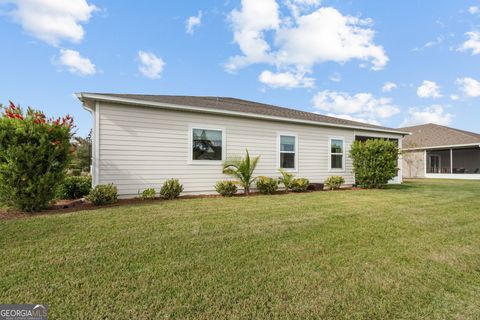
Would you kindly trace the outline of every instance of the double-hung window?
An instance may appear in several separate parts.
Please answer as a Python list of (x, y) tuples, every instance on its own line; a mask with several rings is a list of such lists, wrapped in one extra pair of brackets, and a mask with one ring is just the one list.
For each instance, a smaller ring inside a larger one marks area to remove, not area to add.
[(330, 164), (329, 168), (330, 170), (334, 170), (343, 171), (344, 169), (344, 162), (345, 158), (344, 151), (344, 139), (342, 138), (331, 138), (330, 141)]
[(190, 149), (190, 161), (193, 163), (206, 163), (221, 162), (224, 157), (224, 129), (213, 129), (197, 127), (193, 127), (190, 131), (190, 136), (191, 142)]
[(296, 170), (297, 166), (297, 136), (292, 134), (279, 134), (279, 167), (283, 169)]

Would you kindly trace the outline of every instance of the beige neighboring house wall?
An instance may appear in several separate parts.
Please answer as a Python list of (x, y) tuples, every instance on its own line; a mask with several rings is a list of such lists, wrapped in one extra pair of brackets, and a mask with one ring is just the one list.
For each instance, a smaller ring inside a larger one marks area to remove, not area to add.
[(410, 178), (425, 178), (425, 150), (416, 150), (414, 151), (403, 151), (403, 178), (407, 179)]

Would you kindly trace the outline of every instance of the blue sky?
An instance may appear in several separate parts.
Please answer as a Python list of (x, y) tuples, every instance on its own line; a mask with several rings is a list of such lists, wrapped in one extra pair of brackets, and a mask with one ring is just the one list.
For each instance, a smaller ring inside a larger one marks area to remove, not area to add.
[(24, 106), (30, 105), (46, 111), (48, 115), (73, 114), (79, 135), (85, 135), (91, 127), (91, 118), (72, 94), (78, 91), (192, 95), (230, 96), (396, 127), (428, 122), (434, 122), (480, 133), (480, 1), (331, 1), (325, 0), (161, 1), (54, 0), (0, 0), (0, 37), (3, 47), (0, 53), (0, 69), (2, 73), (0, 99), (4, 104), (10, 99)]

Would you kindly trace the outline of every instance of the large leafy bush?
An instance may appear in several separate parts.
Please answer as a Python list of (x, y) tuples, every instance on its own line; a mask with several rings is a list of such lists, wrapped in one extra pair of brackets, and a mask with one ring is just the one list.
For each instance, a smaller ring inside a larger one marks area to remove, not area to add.
[(117, 187), (113, 184), (110, 184), (106, 185), (98, 185), (94, 188), (92, 189), (90, 193), (87, 197), (87, 200), (91, 201), (94, 204), (99, 206), (102, 205), (112, 204), (116, 202), (118, 197)]
[(49, 119), (41, 112), (30, 108), (25, 112), (11, 102), (8, 108), (1, 107), (2, 111), (0, 118), (0, 202), (23, 211), (38, 211), (47, 207), (54, 197), (58, 186), (64, 179), (66, 169), (71, 159), (70, 150), (70, 142), (73, 119), (69, 116), (56, 119)]
[(90, 176), (68, 176), (59, 187), (57, 197), (61, 199), (78, 199), (83, 197), (89, 194), (91, 190), (92, 180)]
[(223, 165), (223, 173), (231, 176), (237, 179), (239, 184), (244, 188), (245, 195), (249, 196), (250, 190), (250, 186), (256, 179), (253, 175), (255, 169), (260, 158), (260, 156), (255, 157), (251, 158), (248, 151), (247, 149), (245, 158), (238, 157), (232, 158), (227, 160)]
[(378, 188), (388, 183), (388, 181), (395, 177), (398, 171), (397, 164), (399, 150), (396, 143), (387, 140), (379, 139), (371, 139), (364, 142), (360, 141), (355, 141), (352, 145), (350, 152), (350, 156), (353, 161), (353, 166), (357, 184), (369, 188)]
[(265, 194), (272, 194), (276, 192), (278, 188), (278, 181), (279, 180), (268, 177), (262, 176), (257, 178), (256, 185), (260, 193)]
[(178, 197), (184, 189), (182, 183), (181, 185), (178, 179), (169, 179), (164, 182), (160, 191), (160, 195), (164, 198), (170, 200), (172, 200)]
[(234, 195), (237, 191), (237, 187), (235, 182), (226, 180), (227, 181), (220, 181), (216, 183), (215, 188), (217, 192), (221, 195), (225, 197), (230, 197)]

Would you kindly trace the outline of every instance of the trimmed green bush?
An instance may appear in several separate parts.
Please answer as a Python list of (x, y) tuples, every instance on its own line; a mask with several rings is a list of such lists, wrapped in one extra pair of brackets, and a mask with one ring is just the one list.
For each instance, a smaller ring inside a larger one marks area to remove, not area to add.
[(178, 179), (170, 179), (165, 181), (160, 191), (160, 195), (165, 199), (171, 200), (176, 198), (180, 195), (183, 190), (183, 186), (180, 183)]
[(83, 197), (89, 194), (92, 188), (92, 180), (90, 176), (67, 176), (61, 185), (59, 186), (57, 194), (57, 198), (62, 199), (78, 199)]
[(73, 119), (69, 116), (56, 119), (47, 119), (42, 112), (29, 108), (25, 112), (19, 107), (10, 102), (10, 107), (4, 108), (0, 105), (2, 112), (0, 116), (0, 202), (10, 207), (29, 212), (45, 209), (54, 198), (60, 183), (65, 179), (65, 173), (71, 159), (71, 148), (70, 139), (72, 135)]
[(256, 185), (260, 193), (265, 194), (272, 194), (276, 192), (278, 188), (278, 180), (269, 177), (261, 176), (257, 178)]
[(291, 182), (290, 187), (293, 192), (305, 192), (307, 189), (309, 184), (309, 180), (305, 178), (294, 178)]
[(87, 197), (87, 200), (98, 206), (103, 205), (112, 204), (116, 202), (118, 196), (117, 187), (113, 184), (109, 184), (107, 185), (98, 185), (92, 189), (90, 193)]
[(328, 178), (327, 178), (324, 183), (330, 190), (336, 190), (340, 189), (341, 185), (345, 183), (345, 179), (343, 177), (339, 176), (332, 176)]
[(226, 180), (227, 181), (221, 181), (217, 182), (215, 186), (215, 190), (221, 195), (225, 197), (230, 197), (237, 193), (237, 186), (235, 182)]
[(368, 188), (379, 188), (387, 184), (389, 180), (390, 180), (396, 176), (398, 172), (397, 163), (400, 151), (396, 143), (391, 141), (380, 139), (371, 139), (364, 142), (360, 141), (356, 141), (351, 145), (350, 156), (352, 158), (356, 182), (359, 185)]
[(282, 177), (279, 178), (279, 182), (283, 184), (285, 188), (285, 192), (288, 192), (290, 189), (291, 191), (291, 185), (293, 178), (294, 180), (294, 176), (293, 174), (288, 172), (283, 169), (279, 169), (280, 174), (281, 172)]
[(156, 192), (154, 188), (147, 188), (140, 194), (140, 198), (143, 200), (154, 200), (156, 197)]

